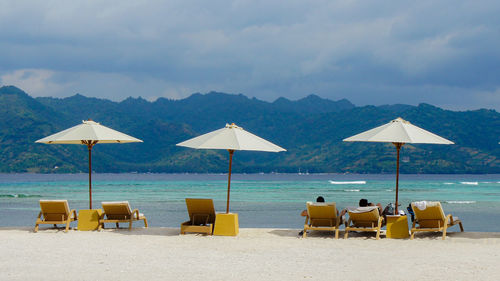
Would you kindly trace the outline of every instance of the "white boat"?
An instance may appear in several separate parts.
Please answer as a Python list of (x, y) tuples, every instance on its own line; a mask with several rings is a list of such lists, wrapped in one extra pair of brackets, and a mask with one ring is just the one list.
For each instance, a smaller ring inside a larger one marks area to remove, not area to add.
[(366, 181), (336, 181), (330, 180), (328, 181), (332, 184), (366, 184)]

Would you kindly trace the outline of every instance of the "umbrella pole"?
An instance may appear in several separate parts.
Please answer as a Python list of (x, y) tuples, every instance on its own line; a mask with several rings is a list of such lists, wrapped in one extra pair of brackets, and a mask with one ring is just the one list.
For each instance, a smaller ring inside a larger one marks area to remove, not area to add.
[(91, 152), (93, 145), (94, 145), (98, 142), (89, 140), (87, 141), (82, 142), (87, 145), (89, 156), (89, 209), (92, 209), (92, 177), (91, 179), (92, 171), (92, 161)]
[(399, 178), (399, 172), (400, 154), (400, 150), (404, 143), (394, 143), (395, 147), (396, 145), (397, 153), (397, 158), (396, 177), (396, 191), (395, 208), (394, 215), (398, 214), (398, 196)]
[(234, 152), (234, 150), (228, 150), (229, 152), (229, 164), (228, 177), (228, 181), (227, 198), (227, 204), (226, 213), (229, 213), (229, 209), (230, 193), (231, 174), (232, 163), (232, 159)]

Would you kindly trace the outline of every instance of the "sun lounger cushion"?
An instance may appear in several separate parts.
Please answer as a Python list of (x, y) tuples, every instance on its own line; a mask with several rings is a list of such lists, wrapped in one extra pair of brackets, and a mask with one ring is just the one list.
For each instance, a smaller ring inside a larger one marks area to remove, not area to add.
[[(111, 202), (101, 202), (103, 210), (104, 208), (104, 212), (100, 220), (100, 225), (99, 229), (104, 226), (104, 223), (114, 222), (116, 223), (125, 222), (129, 222), (129, 230), (132, 226), (132, 221), (139, 220), (143, 220), (146, 228), (148, 227), (147, 220), (145, 216), (136, 209), (133, 211), (131, 210), (130, 205), (128, 201), (113, 201)], [(104, 215), (106, 218), (105, 220)]]
[(62, 224), (66, 224), (66, 228), (65, 231), (67, 232), (69, 228), (71, 222), (77, 220), (77, 215), (75, 210), (69, 210), (68, 200), (40, 200), (39, 202), (41, 210), (36, 221), (35, 226), (34, 232), (38, 232), (38, 226), (41, 224), (55, 224), (53, 225)]
[(356, 213), (356, 214), (360, 213), (364, 213), (371, 212), (373, 210), (379, 208), (376, 206), (367, 206), (365, 207), (357, 207), (351, 208), (353, 207), (348, 207), (348, 212), (352, 213)]
[(338, 239), (339, 230), (339, 226), (340, 222), (337, 214), (336, 203), (334, 202), (317, 202), (315, 203), (309, 202), (306, 203), (307, 211), (307, 216), (304, 225), (304, 229), (302, 233), (302, 237), (307, 237), (307, 231), (310, 230), (335, 231), (335, 238)]
[(415, 232), (424, 231), (442, 231), (443, 233), (442, 237), (443, 241), (446, 237), (447, 229), (448, 228), (458, 223), (462, 232), (463, 230), (462, 222), (457, 218), (450, 215), (446, 216), (440, 203), (441, 202), (432, 202), (426, 201), (425, 204), (426, 208), (422, 210), (417, 206), (422, 202), (414, 202), (410, 204), (415, 214), (415, 219), (413, 222), (411, 232), (411, 239), (414, 239)]

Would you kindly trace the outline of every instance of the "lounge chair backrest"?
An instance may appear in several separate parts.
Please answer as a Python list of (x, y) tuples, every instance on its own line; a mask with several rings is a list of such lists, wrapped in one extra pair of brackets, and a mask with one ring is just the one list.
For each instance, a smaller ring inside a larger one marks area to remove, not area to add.
[(211, 199), (186, 198), (185, 200), (190, 220), (193, 225), (213, 224), (215, 221), (216, 214), (213, 203), (213, 200)]
[(40, 205), (41, 211), (43, 215), (44, 220), (49, 221), (58, 221), (67, 220), (70, 213), (70, 212), (67, 200), (40, 200)]
[(416, 219), (420, 226), (425, 228), (442, 227), (446, 221), (446, 217), (442, 208), (440, 202), (426, 202), (426, 206), (424, 210), (420, 210), (413, 201), (411, 204)]
[(355, 209), (348, 209), (349, 218), (354, 226), (363, 227), (373, 227), (377, 225), (380, 217), (379, 210), (377, 206), (372, 206), (368, 207), (359, 207)]
[(102, 207), (105, 214), (108, 219), (115, 219), (117, 220), (130, 219), (132, 212), (128, 201), (118, 201), (114, 202), (102, 202)]
[(335, 226), (335, 220), (337, 216), (336, 202), (321, 203), (317, 203), (307, 202), (306, 204), (308, 216), (310, 220), (310, 224), (313, 226)]

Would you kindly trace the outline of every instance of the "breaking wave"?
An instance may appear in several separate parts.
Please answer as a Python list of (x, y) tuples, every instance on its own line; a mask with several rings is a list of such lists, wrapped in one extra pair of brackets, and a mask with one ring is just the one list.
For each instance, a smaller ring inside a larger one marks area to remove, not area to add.
[(0, 194), (0, 198), (37, 198), (42, 197), (41, 195), (37, 195), (21, 194)]
[(469, 185), (476, 185), (480, 184), (476, 181), (477, 182), (460, 182), (460, 184)]
[(474, 204), (477, 202), (475, 201), (445, 201), (446, 203), (451, 204)]

